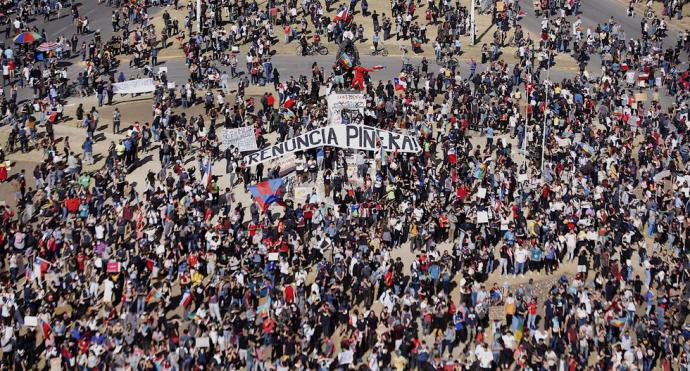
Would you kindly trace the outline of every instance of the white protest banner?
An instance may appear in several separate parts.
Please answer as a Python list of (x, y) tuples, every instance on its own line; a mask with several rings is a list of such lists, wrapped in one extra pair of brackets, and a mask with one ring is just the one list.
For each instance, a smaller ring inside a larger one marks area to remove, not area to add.
[(143, 79), (137, 79), (113, 84), (113, 93), (118, 94), (131, 94), (151, 92), (155, 91), (155, 86), (154, 82), (152, 78), (145, 78)]
[(24, 319), (24, 326), (30, 327), (34, 327), (38, 326), (38, 318), (34, 316), (25, 316)]
[(307, 132), (298, 136), (248, 155), (244, 158), (247, 165), (252, 166), (286, 155), (322, 146), (329, 146), (348, 149), (376, 151), (380, 148), (387, 152), (411, 153), (420, 154), (421, 148), (416, 137), (362, 125), (332, 125)]
[(238, 148), (241, 152), (258, 150), (254, 127), (250, 126), (243, 127), (232, 129), (223, 129), (221, 135), (220, 151), (221, 149), (223, 151), (231, 146)]
[(329, 122), (331, 125), (344, 123), (351, 124), (363, 124), (364, 116), (364, 112), (366, 105), (366, 99), (362, 93), (331, 93), (327, 99)]
[(477, 214), (477, 223), (480, 224), (484, 224), (489, 222), (489, 217), (488, 212), (484, 211), (478, 211)]

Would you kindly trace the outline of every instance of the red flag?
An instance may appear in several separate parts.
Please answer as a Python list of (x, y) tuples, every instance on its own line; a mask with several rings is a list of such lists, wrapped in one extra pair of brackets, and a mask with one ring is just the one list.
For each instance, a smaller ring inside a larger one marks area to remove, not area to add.
[(294, 106), (295, 102), (292, 98), (287, 98), (285, 102), (283, 103), (283, 107), (289, 109), (290, 109)]
[(146, 266), (149, 271), (153, 271), (154, 267), (156, 266), (156, 262), (152, 259), (148, 258), (146, 260)]
[(381, 70), (385, 69), (385, 66), (377, 65), (376, 65), (371, 68), (374, 70)]
[(50, 324), (47, 322), (41, 319), (40, 321), (40, 325), (43, 332), (43, 336), (45, 340), (50, 334), (53, 330)]

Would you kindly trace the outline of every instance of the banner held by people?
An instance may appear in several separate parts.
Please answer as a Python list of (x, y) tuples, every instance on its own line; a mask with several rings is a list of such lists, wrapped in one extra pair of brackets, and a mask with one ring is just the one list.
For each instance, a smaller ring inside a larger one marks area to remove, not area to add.
[(156, 87), (152, 78), (145, 78), (141, 79), (137, 79), (112, 84), (113, 88), (113, 93), (118, 94), (132, 94), (152, 92), (155, 91)]
[(246, 166), (253, 166), (277, 158), (281, 156), (322, 146), (329, 146), (348, 149), (376, 151), (380, 149), (387, 152), (412, 153), (417, 154), (421, 152), (421, 147), (414, 136), (402, 134), (362, 125), (335, 125), (312, 130), (293, 138), (245, 156)]

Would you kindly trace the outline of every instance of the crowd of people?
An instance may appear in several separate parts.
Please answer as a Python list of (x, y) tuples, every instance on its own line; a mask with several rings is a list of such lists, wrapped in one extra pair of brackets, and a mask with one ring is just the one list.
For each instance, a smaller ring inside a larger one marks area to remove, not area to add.
[[(12, 1), (4, 3), (5, 38), (0, 109), (9, 139), (0, 152), (0, 188), (7, 197), (1, 205), (0, 344), (3, 368), (117, 368), (170, 370), (209, 369), (284, 370), (296, 369), (429, 370), (511, 369), (690, 370), (690, 328), (685, 326), (689, 308), (690, 192), (688, 125), (690, 33), (671, 31), (662, 17), (644, 17), (638, 30), (625, 30), (613, 14), (605, 24), (582, 24), (579, 1), (539, 2), (546, 16), (532, 37), (519, 22), (525, 15), (518, 2), (481, 1), (478, 8), (498, 26), (491, 40), (467, 66), (456, 61), (466, 48), (459, 42), (468, 36), (468, 12), (459, 2), (395, 0), (384, 15), (371, 10), (366, 0), (337, 4), (331, 1), (201, 1), (201, 29), (195, 29), (196, 1), (107, 1), (112, 10), (112, 30), (98, 29), (79, 13), (89, 4)], [(325, 93), (357, 86), (367, 101), (363, 124), (416, 136), (423, 151), (417, 154), (390, 153), (360, 154), (323, 146), (297, 154), (292, 172), (270, 163), (250, 168), (237, 148), (221, 149), (221, 130), (253, 125), (259, 148), (329, 124)], [(391, 37), (412, 42), (410, 52), (434, 51), (437, 69), (424, 57), (418, 67), (405, 58), (400, 76), (384, 82), (335, 54), (333, 68), (299, 57), (312, 67), (312, 75), (295, 77), (272, 63), (280, 42), (303, 44), (311, 32), (334, 53), (342, 44), (364, 45), (363, 32), (373, 34), (374, 50)], [(106, 116), (99, 113), (115, 99), (114, 84), (149, 75), (159, 83), (151, 97), (152, 116), (126, 123), (119, 107)], [(280, 204), (263, 209), (257, 201), (240, 197), (251, 185), (277, 178), (312, 191), (299, 198), (287, 187)], [(189, 78), (171, 85), (166, 72), (157, 72), (159, 51), (181, 48)], [(62, 7), (70, 9), (74, 22), (65, 35), (48, 35), (39, 29)], [(80, 99), (74, 117), (83, 136), (56, 136), (56, 125), (69, 125), (63, 116), (69, 99)], [(10, 40), (24, 31), (55, 40), (59, 47), (43, 53), (33, 44), (12, 44)], [(553, 79), (557, 55), (571, 53), (578, 70), (560, 81)], [(44, 156), (29, 169), (11, 170), (17, 151)], [(106, 153), (94, 154), (104, 123), (113, 129)], [(207, 177), (212, 163), (223, 163), (226, 172)], [(246, 92), (253, 83), (267, 91), (256, 98)], [(145, 165), (150, 170), (139, 180), (131, 175)], [(678, 1), (664, 5), (682, 18)], [(163, 18), (163, 28), (151, 22), (153, 12)], [(84, 61), (67, 68), (61, 61)], [(139, 160), (151, 153), (153, 165)]]

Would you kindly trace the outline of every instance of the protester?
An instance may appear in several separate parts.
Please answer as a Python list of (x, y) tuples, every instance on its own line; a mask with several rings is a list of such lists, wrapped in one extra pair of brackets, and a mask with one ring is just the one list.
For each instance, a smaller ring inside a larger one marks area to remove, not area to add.
[[(5, 38), (28, 31), (40, 34), (41, 22), (55, 22), (61, 7), (70, 7), (74, 22), (60, 35), (40, 35), (56, 40), (49, 51), (39, 51), (36, 44), (4, 44), (1, 105), (9, 140), (0, 153), (0, 191), (13, 195), (0, 204), (2, 267), (0, 343), (3, 367), (190, 369), (510, 369), (689, 369), (690, 328), (685, 325), (689, 308), (690, 195), (688, 121), (690, 34), (672, 31), (663, 17), (644, 17), (637, 38), (630, 38), (613, 15), (606, 24), (586, 24), (578, 1), (539, 2), (539, 11), (547, 14), (535, 39), (518, 24), (526, 15), (517, 2), (481, 1), (478, 8), (497, 26), (491, 42), (476, 47), (478, 61), (462, 62), (469, 12), (461, 3), (393, 1), (388, 15), (375, 12), (366, 1), (343, 4), (316, 1), (255, 3), (202, 0), (199, 29), (196, 2), (113, 0), (104, 5), (10, 3)], [(330, 146), (295, 153), (293, 171), (272, 162), (251, 166), (238, 147), (223, 147), (224, 130), (252, 126), (259, 149), (330, 124), (327, 94), (356, 86), (367, 102), (362, 116), (343, 115), (343, 121), (414, 136), (421, 148), (418, 153), (377, 150), (367, 154)], [(370, 31), (377, 52), (391, 38), (410, 41), (410, 53), (423, 53), (431, 44), (438, 68), (435, 72), (425, 57), (416, 68), (401, 43), (402, 73), (393, 79), (376, 80), (383, 66), (367, 66), (356, 47)], [(309, 55), (298, 57), (311, 67), (312, 76), (299, 76), (278, 65), (280, 32), (285, 43), (296, 45), (309, 34), (321, 35), (305, 47), (331, 49), (332, 67)], [(129, 76), (155, 80), (152, 94), (132, 92), (133, 99), (151, 99), (151, 115), (128, 123), (126, 107), (105, 111), (130, 92), (119, 89)], [(185, 78), (161, 68), (169, 51), (181, 46)], [(54, 135), (55, 126), (69, 125), (64, 108), (79, 100), (71, 130), (82, 135), (71, 139)], [(550, 76), (569, 52), (577, 62), (577, 70), (559, 81)], [(109, 29), (93, 23), (85, 9), (108, 5)], [(681, 4), (665, 3), (668, 17), (682, 18)], [(14, 164), (35, 156), (36, 168), (16, 170)], [(95, 149), (102, 140), (110, 144), (105, 154)], [(68, 73), (64, 61), (78, 63)]]

